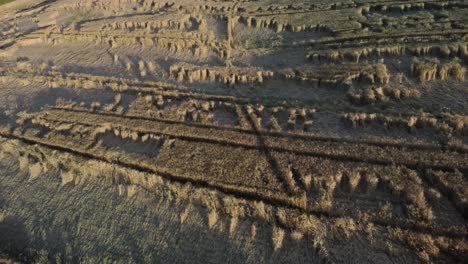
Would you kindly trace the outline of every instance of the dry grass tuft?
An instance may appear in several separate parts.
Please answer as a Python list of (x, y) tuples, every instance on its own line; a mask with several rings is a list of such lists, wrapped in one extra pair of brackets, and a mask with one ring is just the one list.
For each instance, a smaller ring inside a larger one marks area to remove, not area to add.
[(257, 238), (258, 228), (256, 224), (254, 224), (256, 223), (252, 224), (251, 229), (251, 239), (254, 240)]
[(387, 102), (391, 100), (398, 101), (403, 99), (407, 99), (420, 98), (421, 94), (420, 90), (410, 88), (406, 88), (400, 87), (401, 88), (389, 87), (373, 87), (373, 86), (366, 89), (361, 90), (355, 89), (350, 89), (347, 95), (350, 101), (355, 104), (361, 105), (372, 104), (382, 102)]
[(29, 158), (26, 156), (21, 156), (18, 158), (19, 162), (19, 167), (21, 171), (25, 171), (29, 170)]
[(127, 187), (127, 196), (128, 198), (132, 198), (136, 196), (140, 190), (139, 186), (134, 185), (130, 185), (128, 186)]
[(190, 214), (191, 209), (192, 211), (192, 204), (189, 204), (180, 215), (180, 221), (182, 224), (185, 223), (189, 216)]
[(42, 164), (40, 163), (36, 163), (32, 165), (29, 168), (30, 179), (34, 179), (40, 176), (44, 173)]
[(219, 219), (218, 213), (214, 210), (211, 210), (211, 211), (208, 216), (208, 225), (210, 229), (214, 229), (215, 226)]
[(285, 236), (285, 230), (279, 227), (274, 226), (273, 228), (272, 235), (272, 241), (275, 252), (276, 251), (280, 250), (282, 248)]
[(252, 213), (254, 217), (267, 221), (269, 221), (271, 218), (272, 220), (272, 214), (268, 207), (266, 207), (264, 203), (261, 201), (256, 201), (252, 203), (253, 209), (252, 207), (253, 211)]
[(440, 62), (436, 59), (428, 60), (430, 59), (420, 60), (416, 58), (414, 58), (411, 67), (411, 71), (414, 76), (418, 77), (421, 82), (431, 81), (436, 79), (437, 69), (438, 65)]
[(390, 80), (390, 74), (385, 64), (383, 63), (378, 63), (376, 66), (375, 71), (375, 75), (378, 82), (382, 84), (388, 84)]
[(73, 184), (74, 184), (76, 175), (72, 172), (70, 171), (66, 171), (68, 172), (63, 172), (60, 174), (62, 182), (62, 185)]
[(466, 72), (466, 68), (462, 66), (458, 60), (455, 60), (451, 62), (441, 66), (439, 72), (439, 76), (441, 80), (448, 80), (451, 78), (453, 78), (458, 81), (464, 81), (465, 79)]
[(224, 208), (224, 212), (231, 216), (236, 218), (238, 217), (242, 218), (245, 217), (246, 213), (245, 209), (247, 206), (245, 201), (229, 196), (227, 196), (223, 198)]
[(299, 241), (303, 239), (304, 235), (302, 232), (297, 231), (293, 231), (291, 234), (291, 238), (296, 241)]
[(231, 217), (230, 222), (229, 230), (229, 234), (230, 238), (233, 238), (237, 230), (237, 227), (239, 223), (239, 218), (237, 217)]
[(357, 228), (356, 224), (353, 219), (349, 218), (337, 218), (334, 223), (334, 227), (340, 232), (344, 233), (347, 238), (349, 238), (351, 234), (357, 230)]
[(312, 187), (312, 175), (309, 174), (303, 177), (303, 182), (306, 189), (306, 191), (310, 191)]
[(438, 257), (441, 251), (439, 247), (447, 244), (448, 243), (441, 243), (436, 240), (431, 236), (426, 234), (419, 234), (407, 231), (402, 230), (397, 228), (393, 230), (392, 229), (391, 234), (398, 239), (405, 242), (408, 246), (415, 250), (422, 262), (428, 263), (432, 262), (432, 258)]

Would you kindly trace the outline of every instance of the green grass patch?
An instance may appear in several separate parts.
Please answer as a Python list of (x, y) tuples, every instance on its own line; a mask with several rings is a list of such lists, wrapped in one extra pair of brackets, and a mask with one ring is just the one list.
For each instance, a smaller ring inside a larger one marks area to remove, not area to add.
[(6, 4), (12, 2), (16, 0), (0, 0), (0, 5)]

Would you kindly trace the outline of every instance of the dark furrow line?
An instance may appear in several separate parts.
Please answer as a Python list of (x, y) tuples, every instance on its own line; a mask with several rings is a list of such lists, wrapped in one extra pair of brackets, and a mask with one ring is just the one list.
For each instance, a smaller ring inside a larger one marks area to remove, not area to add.
[[(322, 43), (307, 42), (303, 43), (295, 44), (287, 44), (276, 46), (280, 48), (293, 50), (301, 48), (307, 48), (306, 52), (319, 51), (332, 51), (342, 49), (361, 49), (369, 47), (386, 47), (390, 45), (393, 46), (398, 45), (406, 47), (413, 47), (416, 45), (426, 46), (431, 45), (448, 45), (453, 44), (454, 41), (457, 42), (457, 40), (452, 39), (449, 41), (446, 39), (434, 39), (427, 41), (422, 41), (414, 40), (410, 43), (406, 42), (398, 42), (398, 40), (393, 40), (377, 42), (373, 42), (359, 43), (353, 42), (349, 43), (345, 40), (342, 42), (337, 42), (329, 41), (330, 43), (322, 45)], [(398, 56), (397, 54), (392, 56)]]
[[(463, 218), (465, 221), (468, 220), (468, 211), (456, 202), (454, 195), (437, 177), (429, 177), (428, 175), (430, 172), (426, 170), (420, 170), (419, 172), (418, 170), (418, 175), (421, 179), (424, 182), (429, 186), (433, 187), (435, 189), (445, 197), (452, 205), (456, 210)], [(434, 179), (435, 181), (431, 180)]]
[(313, 42), (310, 47), (314, 49), (308, 51), (321, 51), (334, 50), (346, 48), (356, 48), (356, 49), (368, 47), (384, 47), (387, 45), (393, 45), (391, 46), (399, 45), (407, 47), (411, 47), (417, 45), (421, 45), (425, 46), (432, 45), (453, 44), (453, 42), (449, 42), (446, 39), (442, 40), (430, 40), (430, 42), (424, 41), (417, 41), (417, 40), (410, 42), (399, 42), (395, 40), (391, 41), (379, 42), (355, 43), (349, 43), (331, 42), (325, 46), (320, 46)]
[[(120, 160), (112, 160), (95, 154), (61, 145), (43, 141), (39, 139), (29, 138), (22, 136), (4, 132), (0, 132), (0, 137), (11, 139), (18, 140), (28, 145), (39, 145), (51, 149), (72, 154), (78, 156), (117, 165), (125, 168), (151, 174), (155, 174), (167, 180), (174, 182), (178, 182), (182, 184), (189, 183), (196, 187), (209, 189), (233, 196), (237, 198), (252, 202), (256, 202), (261, 201), (268, 205), (275, 207), (281, 207), (296, 210), (301, 213), (313, 215), (320, 218), (340, 218), (346, 216), (344, 215), (331, 213), (320, 210), (311, 210), (296, 206), (287, 200), (276, 197), (264, 197), (256, 192), (246, 192), (235, 188), (231, 188), (210, 183), (206, 181), (172, 174), (165, 171), (162, 171), (140, 163), (136, 164)], [(386, 221), (379, 219), (372, 219), (370, 222), (385, 228), (389, 227), (394, 228), (398, 228), (412, 232), (423, 233), (438, 236), (444, 236), (450, 238), (465, 238), (468, 234), (455, 230), (438, 230), (426, 226), (422, 226), (399, 220)]]
[(1, 45), (0, 46), (0, 50), (9, 48), (10, 47), (14, 45), (15, 43), (16, 45), (16, 41), (12, 40), (12, 41), (7, 42)]
[[(359, 35), (351, 37), (344, 37), (332, 39), (322, 40), (312, 44), (341, 44), (342, 42), (349, 41), (363, 40), (367, 39), (375, 41), (383, 38), (384, 39), (388, 38), (393, 39), (405, 37), (412, 37), (410, 38), (419, 37), (445, 36), (458, 35), (463, 35), (468, 33), (468, 30), (459, 30), (452, 32), (429, 32), (412, 32), (396, 34), (391, 34), (383, 35), (385, 34), (365, 35)], [(382, 42), (377, 42), (380, 43)]]
[[(446, 41), (449, 39), (435, 39), (432, 37), (449, 35), (450, 36), (467, 34), (468, 32), (444, 32), (431, 35), (426, 33), (414, 34), (409, 33), (400, 35), (389, 35), (377, 36), (369, 35), (350, 37), (346, 37), (327, 39), (315, 42), (309, 42), (292, 45), (293, 44), (281, 45), (281, 47), (290, 48), (295, 48), (306, 47), (311, 48), (315, 51), (332, 50), (347, 48), (359, 48), (379, 46), (390, 45), (397, 45), (412, 46), (420, 44), (422, 45), (435, 44), (439, 45), (444, 44), (453, 44)], [(406, 41), (402, 42), (397, 40), (400, 38), (413, 38), (411, 43)], [(415, 39), (413, 37), (425, 37), (425, 40)], [(354, 42), (358, 40), (362, 42)], [(363, 44), (362, 40), (366, 40)], [(429, 39), (430, 42), (426, 41)]]
[(14, 14), (17, 14), (28, 11), (42, 7), (50, 4), (57, 1), (58, 0), (46, 0), (44, 1), (39, 3), (33, 6), (24, 8), (20, 10), (19, 10)]
[(307, 194), (307, 189), (303, 181), (302, 175), (299, 172), (296, 168), (292, 167), (288, 169), (292, 170), (291, 171), (292, 177), (296, 183), (296, 184), (299, 188), (299, 189), (303, 191)]
[[(341, 154), (331, 154), (315, 151), (309, 151), (289, 149), (282, 147), (268, 146), (264, 145), (271, 151), (275, 151), (281, 153), (288, 153), (300, 156), (306, 156), (334, 160), (339, 162), (368, 163), (376, 165), (391, 166), (404, 166), (410, 169), (416, 170), (428, 168), (445, 171), (453, 171), (456, 169), (464, 173), (468, 173), (468, 167), (440, 165), (419, 164), (412, 162), (396, 162), (387, 160), (377, 159), (366, 157), (357, 157)], [(239, 148), (237, 147), (253, 150), (258, 150), (263, 151), (261, 146), (235, 142), (228, 140), (199, 137), (179, 135), (177, 135), (155, 131), (142, 129), (136, 129), (122, 125), (118, 125), (121, 127), (125, 127), (131, 130), (147, 133), (151, 133), (187, 141), (221, 145), (233, 147)], [(80, 124), (87, 125), (98, 126), (91, 122), (82, 122), (81, 120)], [(46, 119), (56, 121), (64, 122), (65, 121), (46, 117)]]
[[(274, 13), (272, 12), (268, 13), (259, 11), (243, 12), (235, 11), (235, 14), (245, 15), (246, 14), (252, 16), (259, 17), (279, 15), (291, 15), (309, 13), (314, 13), (326, 11), (336, 11), (348, 9), (357, 9), (363, 5), (359, 3), (354, 3), (354, 6), (350, 6), (349, 4), (345, 6), (336, 6), (332, 8), (328, 6), (322, 7), (316, 7), (313, 9), (304, 9), (289, 11), (282, 13)], [(386, 1), (367, 2), (371, 8), (375, 8), (375, 6), (380, 6), (383, 4), (402, 3), (406, 4), (406, 2), (389, 0)], [(411, 2), (411, 4), (424, 3), (433, 3), (438, 1), (436, 0), (428, 0), (424, 1), (417, 1)], [(456, 5), (460, 3), (459, 1), (446, 1), (449, 3)], [(215, 13), (213, 12), (207, 12), (210, 13)]]
[[(118, 165), (126, 168), (157, 175), (171, 181), (178, 182), (183, 184), (190, 183), (195, 186), (221, 192), (248, 200), (257, 201), (263, 201), (268, 204), (272, 205), (281, 206), (305, 212), (306, 210), (293, 204), (288, 198), (282, 197), (265, 197), (253, 190), (249, 192), (245, 190), (240, 190), (235, 187), (227, 186), (221, 184), (211, 183), (205, 180), (187, 177), (173, 174), (164, 169), (158, 168), (139, 162), (134, 163), (117, 158), (107, 158), (91, 152), (68, 146), (45, 141), (44, 140), (8, 133), (0, 132), (0, 136), (6, 138), (19, 140), (29, 145), (37, 145), (87, 158)], [(317, 213), (321, 215), (326, 213)]]
[[(457, 148), (449, 145), (441, 146), (426, 144), (415, 144), (372, 141), (359, 141), (351, 139), (322, 136), (297, 134), (288, 132), (277, 132), (265, 130), (258, 130), (262, 134), (274, 137), (295, 138), (314, 141), (333, 142), (339, 142), (359, 144), (363, 144), (382, 147), (392, 147), (400, 149), (421, 150), (431, 150), (436, 151), (447, 150), (460, 153), (468, 153), (468, 149)], [(121, 93), (132, 94), (136, 94), (140, 93), (147, 94), (156, 94), (160, 89), (162, 93), (175, 91), (175, 94), (162, 94), (165, 96), (175, 98), (179, 97), (188, 98), (193, 98), (203, 100), (213, 100), (223, 102), (229, 102), (241, 105), (246, 105), (251, 104), (262, 103), (262, 100), (252, 100), (248, 98), (239, 98), (220, 96), (210, 94), (196, 93), (188, 93), (176, 88), (155, 87), (148, 84), (141, 84), (142, 87), (155, 88), (155, 91), (135, 90), (124, 91)], [(162, 122), (176, 124), (183, 124), (188, 126), (208, 128), (229, 131), (236, 131), (248, 134), (255, 134), (255, 132), (240, 128), (228, 127), (224, 127), (213, 125), (190, 123), (167, 119), (140, 116), (136, 115), (128, 114), (123, 115), (106, 111), (94, 111), (79, 109), (72, 109), (61, 107), (52, 107), (50, 108), (64, 111), (87, 112), (93, 113), (97, 112), (103, 115), (122, 117), (122, 116), (135, 119)], [(278, 106), (291, 107), (295, 105), (284, 104), (263, 104), (270, 107)], [(45, 74), (43, 76), (55, 78), (54, 76)], [(104, 87), (104, 89), (109, 89), (113, 91), (111, 87)], [(176, 96), (177, 93), (182, 96)], [(0, 72), (0, 76), (3, 76)]]
[[(144, 37), (160, 39), (165, 39), (186, 40), (190, 40), (200, 42), (205, 42), (199, 39), (201, 38), (187, 37), (178, 37), (167, 35), (159, 34), (148, 35), (143, 33), (129, 34), (112, 34), (106, 31), (79, 31), (81, 32), (71, 33), (70, 32), (64, 33), (60, 33), (52, 32), (49, 37), (49, 38), (69, 36), (94, 36), (103, 38), (110, 37), (116, 37), (120, 38), (125, 37)], [(32, 36), (29, 38), (36, 38), (35, 35), (36, 34), (40, 37), (44, 36), (42, 32), (37, 32), (37, 33), (29, 34)]]
[[(142, 116), (130, 114), (120, 114), (112, 112), (98, 110), (94, 111), (82, 109), (74, 109), (62, 107), (54, 107), (56, 106), (48, 108), (50, 109), (71, 112), (88, 113), (114, 117), (134, 119), (148, 121), (153, 121), (170, 124), (178, 124), (190, 127), (195, 127), (212, 129), (224, 131), (232, 131), (252, 135), (259, 133), (264, 136), (267, 136), (281, 138), (287, 138), (307, 140), (311, 141), (344, 143), (359, 144), (381, 147), (391, 147), (399, 149), (436, 151), (441, 151), (445, 150), (442, 146), (432, 145), (400, 143), (369, 141), (363, 141), (350, 139), (325, 136), (308, 135), (298, 134), (287, 132), (276, 132), (265, 130), (254, 131), (240, 128), (196, 123), (191, 123), (175, 120)], [(468, 153), (468, 150), (453, 148), (447, 145), (446, 149), (452, 151), (462, 153)]]

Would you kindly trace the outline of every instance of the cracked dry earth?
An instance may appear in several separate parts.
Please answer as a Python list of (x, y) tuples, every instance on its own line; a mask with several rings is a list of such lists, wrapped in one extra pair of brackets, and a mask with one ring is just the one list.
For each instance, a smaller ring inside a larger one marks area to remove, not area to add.
[(41, 263), (466, 263), (468, 259), (468, 83), (466, 79), (468, 60), (468, 5), (467, 1), (403, 0), (246, 0), (242, 1), (184, 0), (170, 2), (155, 0), (19, 0), (0, 5), (0, 262)]

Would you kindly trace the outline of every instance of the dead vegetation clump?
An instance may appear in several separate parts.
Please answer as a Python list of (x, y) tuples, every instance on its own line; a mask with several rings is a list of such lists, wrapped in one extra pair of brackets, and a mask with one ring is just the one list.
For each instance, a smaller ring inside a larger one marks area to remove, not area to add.
[(283, 246), (283, 244), (285, 237), (285, 230), (279, 227), (274, 226), (272, 232), (272, 241), (275, 252), (276, 251), (280, 250)]
[(283, 129), (279, 123), (278, 119), (273, 115), (271, 115), (267, 127), (269, 130), (277, 132), (281, 132)]
[(342, 172), (338, 172), (328, 177), (312, 177), (312, 187), (310, 192), (315, 193), (317, 198), (311, 201), (313, 207), (319, 211), (325, 214), (331, 214), (333, 211), (334, 199), (334, 195), (335, 191), (339, 185), (343, 176)]
[[(8, 154), (12, 157), (18, 161), (19, 169), (28, 176), (30, 181), (42, 176), (51, 174), (59, 171), (61, 165), (61, 161), (56, 158), (51, 158), (47, 156), (41, 148), (37, 146), (29, 146), (25, 149), (22, 144), (17, 141), (8, 140), (10, 141), (0, 143), (0, 152), (3, 153), (2, 155)], [(65, 154), (64, 157), (68, 157)]]
[(333, 227), (337, 237), (341, 239), (343, 233), (346, 238), (350, 238), (350, 237), (353, 233), (357, 231), (357, 226), (353, 219), (349, 218), (339, 218), (334, 221), (334, 225)]
[(406, 207), (406, 212), (410, 220), (414, 221), (418, 224), (420, 221), (427, 222), (431, 222), (434, 218), (432, 210), (426, 200), (422, 180), (415, 171), (403, 168), (395, 168), (394, 174), (386, 175), (381, 178), (388, 186), (392, 192), (406, 200), (408, 203)]
[[(63, 161), (67, 172), (73, 173), (72, 177), (66, 174), (62, 174), (62, 177), (66, 176), (71, 179), (64, 181), (79, 184), (88, 181), (102, 181), (120, 184), (123, 189), (121, 193), (131, 198), (137, 190), (138, 185), (147, 190), (159, 192), (171, 192), (179, 203), (183, 201), (204, 206), (210, 210), (208, 217), (208, 225), (211, 229), (215, 229), (220, 218), (220, 213), (226, 214), (231, 216), (231, 224), (230, 229), (233, 233), (236, 228), (238, 219), (244, 218), (249, 215), (256, 218), (261, 216), (260, 220), (270, 222), (275, 220), (268, 211), (271, 210), (270, 206), (266, 206), (261, 203), (248, 203), (244, 200), (228, 196), (224, 196), (217, 192), (199, 188), (195, 188), (191, 185), (174, 183), (163, 181), (157, 176), (153, 176), (127, 169), (122, 169), (115, 165), (103, 162), (95, 161), (89, 161), (84, 164), (69, 161)], [(187, 208), (180, 216), (182, 222), (186, 222), (189, 215), (190, 208)], [(247, 208), (256, 208), (255, 211)], [(156, 183), (153, 179), (159, 179)], [(130, 184), (134, 186), (129, 189)]]
[[(153, 93), (162, 92), (158, 89), (164, 88), (165, 89), (174, 89), (181, 88), (175, 85), (161, 82), (147, 81), (143, 81), (131, 79), (119, 78), (112, 77), (91, 75), (78, 73), (68, 73), (63, 75), (59, 73), (49, 73), (47, 77), (41, 76), (35, 76), (42, 82), (46, 82), (49, 88), (63, 88), (63, 87), (79, 89), (97, 89), (101, 90), (110, 89), (116, 92), (138, 92)], [(132, 62), (128, 62), (127, 66), (132, 73), (134, 68), (134, 67)], [(147, 72), (150, 68), (150, 62), (144, 62), (143, 64)], [(173, 96), (177, 96), (177, 92), (172, 92)], [(159, 88), (157, 89), (151, 89), (146, 87)]]
[(280, 33), (286, 31), (294, 32), (309, 31), (315, 30), (319, 27), (316, 25), (293, 25), (285, 21), (279, 21), (274, 18), (268, 19), (270, 18), (251, 17), (239, 16), (238, 22), (243, 24), (249, 27), (266, 29), (270, 29), (275, 31), (276, 33)]
[(31, 180), (37, 178), (42, 175), (45, 171), (44, 172), (42, 164), (38, 163), (35, 163), (29, 166), (29, 172), (30, 178)]
[(380, 119), (377, 118), (381, 116), (376, 115), (378, 114), (357, 113), (346, 113), (342, 115), (342, 117), (343, 121), (348, 122), (354, 127), (366, 125), (364, 124), (370, 124)]
[(218, 221), (218, 213), (214, 210), (213, 210), (209, 213), (208, 218), (208, 225), (210, 229), (214, 229), (215, 226)]
[(239, 223), (239, 218), (235, 216), (233, 217), (231, 217), (229, 227), (229, 236), (231, 239), (234, 238), (235, 234), (236, 234)]
[(421, 82), (423, 82), (435, 80), (437, 76), (444, 81), (452, 79), (459, 81), (464, 81), (466, 73), (466, 68), (462, 66), (458, 60), (454, 60), (445, 64), (440, 65), (440, 62), (436, 59), (427, 59), (421, 60), (414, 58), (412, 64), (411, 69), (413, 76), (418, 77)]
[(347, 60), (357, 63), (362, 59), (369, 57), (373, 55), (379, 56), (399, 56), (405, 54), (407, 51), (407, 47), (399, 45), (394, 45), (392, 46), (372, 47), (343, 49), (330, 51), (320, 52), (315, 52), (317, 51), (307, 53), (306, 58), (313, 61), (324, 61), (337, 62)]
[(121, 103), (122, 101), (122, 96), (120, 93), (116, 95), (115, 94), (114, 101), (112, 104), (104, 105), (103, 108), (104, 111), (116, 111)]
[[(359, 171), (348, 171), (344, 173), (343, 174), (343, 175), (340, 182), (342, 185), (342, 187), (345, 187), (346, 190), (344, 191), (350, 192), (354, 192), (358, 186), (358, 185), (363, 177)], [(343, 185), (344, 182), (344, 186)]]
[(187, 223), (185, 222), (189, 219), (191, 208), (192, 210), (192, 205), (190, 202), (189, 205), (181, 212), (180, 216), (180, 220), (181, 224)]
[(282, 76), (287, 79), (293, 79), (310, 82), (318, 86), (331, 86), (339, 84), (343, 85), (344, 84), (356, 80), (367, 83), (373, 84), (377, 83), (384, 84), (389, 84), (391, 75), (385, 63), (382, 60), (373, 64), (366, 63), (364, 64), (355, 64), (351, 63), (341, 64), (326, 64), (319, 67), (314, 67), (306, 66), (293, 69), (288, 68), (281, 71)]
[(390, 74), (385, 64), (383, 63), (378, 63), (375, 67), (375, 77), (377, 81), (378, 82), (382, 84), (388, 84), (390, 80)]
[(422, 261), (427, 262), (431, 262), (432, 257), (437, 257), (440, 253), (440, 248), (435, 245), (435, 241), (431, 236), (427, 235), (422, 235), (406, 232), (400, 229), (396, 229), (392, 231), (392, 234), (400, 240), (404, 241), (406, 243), (411, 247), (415, 249), (418, 256)]
[(444, 128), (448, 133), (451, 132), (459, 132), (463, 135), (464, 135), (468, 134), (468, 116), (453, 114), (443, 114), (443, 119), (446, 126), (444, 124), (442, 128)]
[(2, 209), (0, 209), (0, 225), (7, 221), (12, 217), (13, 217), (13, 214), (10, 212), (6, 210)]
[(176, 20), (172, 19), (163, 19), (152, 21), (129, 21), (115, 22), (109, 23), (102, 25), (101, 30), (113, 31), (118, 30), (126, 30), (128, 31), (143, 30), (148, 33), (156, 32), (165, 29), (169, 29), (169, 28), (181, 30), (192, 30), (197, 27), (201, 24), (203, 19), (196, 16), (186, 15), (181, 18)]
[(320, 219), (313, 215), (309, 214), (305, 214), (293, 209), (285, 208), (276, 208), (276, 218), (278, 222), (281, 226), (288, 227), (295, 231), (303, 234), (322, 235), (321, 232), (324, 232), (325, 228), (325, 224)]
[[(423, 171), (427, 168), (465, 168), (463, 151), (447, 151), (434, 142), (456, 139), (433, 135), (424, 130), (467, 135), (468, 119), (463, 114), (463, 98), (455, 98), (458, 115), (441, 113), (454, 97), (464, 92), (458, 89), (430, 109), (435, 115), (415, 112), (429, 107), (426, 95), (421, 98), (420, 87), (395, 87), (392, 82), (407, 83), (401, 75), (391, 76), (407, 66), (406, 54), (445, 56), (443, 64), (435, 60), (415, 59), (410, 72), (423, 82), (436, 79), (465, 81), (466, 66), (456, 60), (444, 63), (453, 56), (468, 58), (467, 45), (452, 42), (464, 33), (462, 3), (365, 3), (316, 1), (312, 3), (269, 3), (265, 7), (255, 1), (208, 1), (179, 3), (127, 0), (83, 1), (78, 4), (66, 3), (59, 7), (105, 10), (102, 18), (78, 22), (70, 29), (60, 25), (16, 36), (12, 45), (29, 44), (32, 50), (44, 51), (43, 55), (58, 54), (54, 58), (63, 68), (33, 63), (41, 54), (4, 68), (8, 61), (1, 61), (2, 84), (20, 78), (31, 88), (37, 83), (61, 90), (50, 90), (51, 97), (62, 95), (77, 101), (59, 100), (55, 107), (43, 109), (43, 115), (18, 114), (15, 129), (4, 130), (6, 135), (23, 139), (30, 144), (5, 146), (17, 154), (21, 173), (33, 179), (54, 173), (68, 189), (82, 183), (98, 183), (121, 195), (117, 202), (129, 200), (137, 213), (138, 199), (151, 203), (155, 198), (177, 214), (173, 218), (191, 229), (201, 221), (216, 240), (229, 238), (253, 248), (264, 244), (265, 234), (275, 252), (296, 251), (288, 246), (308, 246), (315, 261), (356, 260), (343, 252), (349, 249), (364, 254), (389, 245), (388, 260), (411, 260), (413, 250), (426, 262), (466, 255), (466, 239), (455, 240), (457, 230), (463, 230), (463, 219), (444, 219), (457, 215), (445, 200), (446, 195), (465, 217), (467, 204), (464, 174), (460, 172)], [(342, 119), (354, 126), (380, 125), (418, 132), (411, 135), (394, 131), (385, 135), (372, 127), (357, 131), (343, 130), (336, 118), (337, 114), (361, 108), (363, 113), (345, 113)], [(151, 146), (158, 141), (157, 154), (144, 157), (133, 154)], [(348, 98), (353, 103), (361, 105), (395, 101), (387, 104), (359, 107), (346, 103), (343, 88), (349, 88)], [(41, 17), (56, 5), (48, 0), (38, 11)], [(241, 42), (236, 34), (260, 40), (252, 46)], [(87, 75), (68, 71), (99, 72), (124, 78)], [(88, 99), (90, 91), (72, 91), (67, 88), (96, 89), (96, 98)], [(244, 234), (246, 225), (254, 239), (263, 239), (254, 245)], [(356, 249), (345, 242), (356, 242), (369, 246)], [(45, 100), (39, 100), (27, 108), (39, 109)], [(168, 77), (169, 84), (146, 81)], [(87, 47), (70, 51), (70, 43)], [(395, 241), (390, 241), (388, 233), (395, 229)], [(17, 55), (30, 47), (18, 45)], [(315, 119), (314, 105), (323, 110)], [(366, 260), (381, 259), (380, 251)], [(286, 79), (274, 78), (278, 69)], [(435, 89), (424, 93), (438, 95), (442, 92)], [(414, 144), (404, 143), (405, 138), (416, 139)], [(308, 58), (315, 61), (305, 62), (303, 56), (310, 51)], [(161, 217), (161, 228), (167, 219), (166, 214)], [(384, 56), (386, 61), (376, 61), (376, 56)], [(10, 155), (0, 150), (0, 159)], [(353, 140), (347, 136), (358, 136), (363, 141)], [(373, 239), (361, 236), (367, 231)], [(96, 54), (104, 55), (102, 60), (96, 59)], [(409, 251), (399, 241), (407, 242)], [(116, 96), (108, 101), (110, 92)], [(434, 234), (449, 234), (441, 238)], [(420, 144), (427, 140), (434, 144)], [(398, 101), (411, 98), (420, 100)]]
[(287, 68), (280, 71), (282, 77), (287, 80), (291, 80), (305, 81), (315, 86), (330, 87), (341, 85), (347, 81), (362, 79), (362, 75), (369, 75), (372, 80), (374, 80), (374, 70), (373, 66), (367, 64), (363, 66), (354, 64), (332, 64), (321, 65), (321, 67), (304, 66), (295, 68)]
[(430, 181), (436, 185), (439, 190), (442, 190), (443, 193), (448, 196), (451, 201), (452, 201), (459, 212), (466, 218), (468, 215), (468, 186), (466, 183), (466, 179), (462, 173), (458, 171), (453, 172), (445, 172), (441, 171), (427, 170), (425, 175)]
[(273, 208), (270, 207), (272, 206), (267, 205), (262, 201), (256, 201), (251, 204), (252, 215), (257, 218), (266, 221), (271, 221), (273, 218), (274, 220), (274, 215)]
[(448, 254), (455, 257), (453, 260), (457, 262), (459, 261), (463, 262), (463, 260), (466, 256), (466, 252), (468, 251), (468, 246), (463, 239), (451, 238), (426, 234), (422, 234), (407, 230), (403, 230), (399, 228), (389, 230), (392, 238), (403, 242), (411, 248), (416, 253), (420, 260), (426, 263), (430, 263), (435, 261), (444, 255)]
[(304, 238), (304, 234), (303, 233), (296, 230), (292, 232), (291, 233), (290, 237), (295, 241), (299, 241), (303, 239)]
[(100, 126), (95, 128), (95, 129), (92, 135), (94, 140), (96, 140), (99, 135), (114, 131), (112, 123), (105, 123)]
[(209, 45), (209, 43), (213, 41), (207, 41), (206, 37), (201, 33), (193, 31), (194, 32), (171, 32), (151, 34), (128, 33), (120, 36), (114, 36), (103, 31), (88, 31), (86, 32), (68, 32), (68, 34), (63, 34), (60, 32), (50, 32), (42, 36), (38, 36), (30, 41), (35, 41), (52, 45), (68, 43), (87, 43), (97, 45), (109, 45), (110, 47), (131, 46), (136, 45), (142, 47), (157, 47), (166, 49), (172, 53), (179, 53), (188, 52), (194, 55), (206, 55), (211, 51), (221, 57), (223, 56), (223, 50), (215, 45)]
[(173, 65), (170, 69), (170, 74), (179, 82), (185, 81), (189, 83), (198, 82), (203, 82), (207, 81), (212, 82), (218, 82), (231, 85), (238, 84), (258, 83), (262, 83), (266, 80), (272, 78), (274, 74), (272, 71), (268, 71), (258, 68), (251, 68), (247, 69), (230, 67), (226, 68), (222, 67), (199, 67), (188, 64), (183, 64), (181, 65)]
[[(310, 108), (291, 108), (287, 110), (288, 112), (288, 117), (286, 125), (287, 130), (296, 131), (301, 131), (308, 132), (312, 130), (313, 122), (316, 113), (316, 109)], [(281, 108), (276, 107), (272, 109), (272, 113), (270, 119), (269, 128), (275, 131), (281, 131), (282, 127), (278, 120), (277, 116), (279, 116)]]
[(459, 56), (464, 57), (468, 54), (466, 45), (462, 44), (455, 44), (450, 47), (445, 46), (440, 46), (436, 44), (422, 45), (407, 45), (395, 44), (387, 46), (370, 47), (354, 48), (341, 48), (338, 50), (317, 51), (309, 52), (305, 55), (308, 60), (319, 62), (330, 62), (351, 61), (357, 63), (361, 60), (372, 56), (376, 56), (380, 57), (385, 56), (401, 56), (406, 55), (423, 56), (438, 53), (443, 56), (447, 57), (452, 56)]
[(19, 60), (13, 64), (8, 66), (0, 66), (0, 72), (4, 73), (8, 73), (21, 74), (29, 78), (36, 78), (40, 79), (41, 75), (55, 74), (59, 74), (59, 68), (50, 61), (46, 61), (42, 60), (38, 61), (31, 61), (27, 58), (24, 60)]
[(18, 119), (17, 117), (16, 123), (21, 126), (24, 126), (25, 124), (33, 119), (34, 119), (35, 115), (33, 114), (27, 113), (23, 111), (21, 113), (20, 111), (17, 115)]
[(382, 102), (386, 102), (390, 100), (398, 100), (415, 98), (419, 98), (421, 95), (420, 91), (416, 89), (407, 88), (383, 87), (375, 87), (373, 86), (364, 90), (350, 89), (347, 95), (350, 100), (354, 103), (359, 105), (372, 104)]
[(189, 100), (189, 105), (188, 109), (182, 110), (179, 114), (184, 121), (194, 122), (206, 124), (213, 124), (215, 116), (214, 117), (213, 110), (217, 107), (216, 102), (212, 101)]
[(466, 68), (462, 66), (458, 60), (454, 60), (454, 61), (444, 64), (440, 67), (439, 71), (439, 75), (440, 79), (445, 81), (446, 80), (452, 79), (452, 78), (458, 81), (464, 81), (465, 79), (466, 72)]
[(418, 77), (421, 82), (431, 81), (436, 79), (437, 73), (437, 68), (440, 62), (436, 59), (428, 59), (420, 60), (416, 58), (414, 58), (411, 67), (411, 71), (413, 75), (414, 76)]
[(379, 83), (384, 85), (389, 83), (390, 82), (390, 78), (391, 76), (386, 65), (385, 65), (382, 60), (374, 65), (367, 65), (362, 68), (358, 77), (359, 80), (365, 82), (372, 84)]
[(412, 131), (419, 129), (429, 128), (446, 135), (458, 134), (463, 135), (467, 134), (468, 122), (468, 117), (460, 115), (444, 114), (440, 117), (435, 117), (428, 113), (422, 112), (417, 115), (401, 116), (396, 116), (373, 113), (346, 113), (342, 115), (343, 121), (348, 122), (354, 127), (361, 126), (368, 124), (381, 124), (385, 126), (385, 128), (396, 127), (404, 127)]

